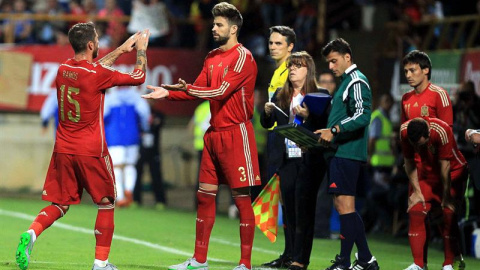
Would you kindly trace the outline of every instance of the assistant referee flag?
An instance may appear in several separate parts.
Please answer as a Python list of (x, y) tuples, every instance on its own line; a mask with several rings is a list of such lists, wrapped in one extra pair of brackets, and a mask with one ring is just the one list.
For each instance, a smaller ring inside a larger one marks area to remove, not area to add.
[(271, 242), (275, 242), (276, 240), (278, 228), (278, 217), (279, 193), (279, 183), (280, 179), (278, 175), (275, 173), (252, 204), (253, 209), (255, 217), (255, 222), (256, 226), (260, 229)]

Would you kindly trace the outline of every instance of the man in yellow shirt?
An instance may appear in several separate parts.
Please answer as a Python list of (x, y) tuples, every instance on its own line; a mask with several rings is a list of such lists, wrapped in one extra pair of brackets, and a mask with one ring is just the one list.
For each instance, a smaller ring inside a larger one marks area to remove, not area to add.
[[(269, 47), (270, 55), (275, 62), (276, 68), (269, 85), (268, 92), (268, 101), (270, 102), (273, 95), (278, 88), (282, 88), (288, 78), (288, 70), (286, 60), (291, 55), (296, 39), (295, 31), (291, 28), (286, 26), (274, 26), (270, 28)], [(269, 130), (267, 137), (267, 176), (266, 180), (270, 179), (280, 166), (282, 162), (284, 155), (283, 149), (285, 149), (284, 138), (276, 135), (272, 130)], [(286, 268), (292, 263), (291, 258), (293, 250), (293, 236), (287, 235), (286, 230), (284, 230), (285, 234), (285, 248), (283, 254), (278, 258), (270, 262), (263, 264), (263, 266), (274, 268)], [(281, 209), (284, 210), (283, 204)], [(276, 126), (276, 123), (272, 128)]]

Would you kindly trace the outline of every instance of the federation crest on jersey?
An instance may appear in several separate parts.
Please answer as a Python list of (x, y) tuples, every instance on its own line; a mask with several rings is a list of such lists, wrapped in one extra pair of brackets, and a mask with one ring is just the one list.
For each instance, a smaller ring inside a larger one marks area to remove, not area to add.
[(424, 116), (429, 116), (428, 107), (427, 105), (423, 105), (421, 108), (421, 114), (422, 118)]
[(224, 70), (222, 78), (223, 79), (226, 75), (228, 71), (228, 66), (224, 68)]

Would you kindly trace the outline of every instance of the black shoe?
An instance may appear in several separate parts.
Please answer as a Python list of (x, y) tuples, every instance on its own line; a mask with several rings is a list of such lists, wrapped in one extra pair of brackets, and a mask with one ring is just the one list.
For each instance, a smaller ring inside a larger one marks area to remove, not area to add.
[(361, 262), (357, 259), (353, 264), (351, 269), (354, 270), (379, 270), (380, 268), (374, 256), (372, 256), (371, 260), (368, 262)]
[(265, 263), (261, 265), (261, 266), (273, 268), (288, 268), (292, 263), (292, 259), (286, 256), (280, 256), (280, 257), (270, 262)]
[(324, 270), (348, 270), (349, 268), (349, 266), (344, 266), (346, 260), (338, 255), (336, 255), (335, 258), (335, 260), (331, 260), (331, 263), (334, 263), (329, 267)]

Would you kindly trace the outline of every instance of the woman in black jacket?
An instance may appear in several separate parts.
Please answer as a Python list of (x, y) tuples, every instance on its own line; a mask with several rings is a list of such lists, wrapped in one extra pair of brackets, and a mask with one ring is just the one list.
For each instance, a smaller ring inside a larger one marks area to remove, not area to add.
[[(278, 171), (280, 178), (280, 186), (284, 215), (285, 231), (286, 243), (294, 243), (290, 254), (283, 254), (292, 256), (292, 263), (287, 269), (296, 270), (307, 269), (312, 247), (314, 227), (315, 206), (318, 189), (325, 173), (326, 167), (321, 148), (304, 151), (293, 142), (278, 135), (275, 143), (279, 149), (283, 149), (284, 155), (283, 161)], [(312, 131), (326, 126), (327, 117), (311, 114), (305, 104), (301, 104), (303, 99), (306, 94), (320, 91), (328, 94), (328, 90), (317, 87), (314, 61), (307, 52), (295, 52), (287, 60), (287, 66), (289, 70), (289, 77), (284, 86), (276, 91), (271, 102), (267, 102), (261, 116), (261, 123), (264, 128), (272, 128), (276, 122), (278, 126), (292, 123), (297, 116), (301, 117), (304, 126)]]

